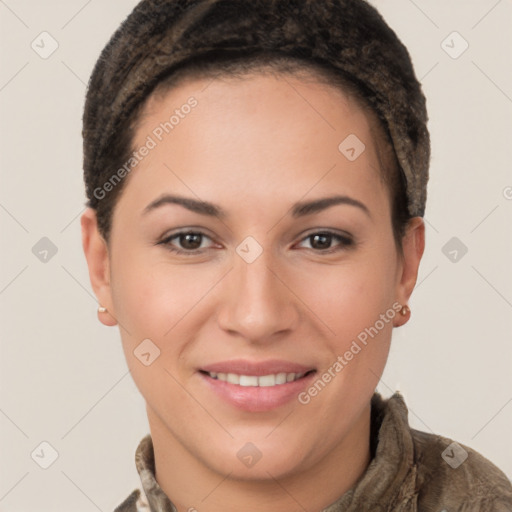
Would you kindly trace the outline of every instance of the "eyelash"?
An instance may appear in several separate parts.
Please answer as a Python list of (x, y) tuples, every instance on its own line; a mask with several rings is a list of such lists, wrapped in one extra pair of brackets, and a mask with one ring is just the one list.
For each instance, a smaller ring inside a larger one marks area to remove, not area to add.
[[(326, 230), (313, 232), (302, 238), (301, 242), (311, 238), (317, 235), (330, 236), (341, 242), (340, 246), (323, 250), (310, 249), (315, 252), (323, 254), (330, 254), (344, 250), (345, 250), (355, 245), (354, 240), (349, 236)], [(208, 235), (200, 231), (194, 231), (188, 230), (175, 233), (165, 238), (156, 245), (164, 245), (166, 249), (176, 254), (188, 256), (192, 256), (204, 253), (207, 249), (184, 250), (174, 247), (169, 243), (173, 240), (186, 235), (199, 235), (211, 239)]]

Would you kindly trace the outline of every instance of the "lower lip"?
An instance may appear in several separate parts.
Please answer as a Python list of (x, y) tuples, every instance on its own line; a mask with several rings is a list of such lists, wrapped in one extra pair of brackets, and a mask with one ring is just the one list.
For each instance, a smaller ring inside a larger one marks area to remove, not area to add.
[(241, 386), (217, 379), (215, 379), (206, 374), (200, 372), (199, 374), (207, 385), (222, 398), (232, 405), (239, 409), (251, 412), (261, 412), (271, 410), (287, 403), (294, 399), (296, 399), (299, 393), (309, 386), (316, 373), (315, 371), (295, 381), (273, 386), (260, 387), (258, 386)]

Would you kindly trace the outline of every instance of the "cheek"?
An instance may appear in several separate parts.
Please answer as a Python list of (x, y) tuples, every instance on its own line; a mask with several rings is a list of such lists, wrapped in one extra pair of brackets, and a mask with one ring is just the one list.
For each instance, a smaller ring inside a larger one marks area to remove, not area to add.
[(133, 379), (142, 396), (153, 406), (165, 399), (162, 390), (168, 390), (171, 397), (180, 392), (171, 375), (175, 375), (175, 366), (187, 341), (185, 336), (175, 336), (181, 325), (180, 321), (190, 308), (194, 293), (189, 291), (185, 277), (179, 272), (171, 271), (170, 267), (150, 260), (141, 252), (133, 251), (128, 255), (120, 257), (112, 261), (112, 291), (115, 310), (120, 329), (124, 354)]
[[(216, 271), (206, 265), (169, 264), (164, 253), (142, 251), (133, 251), (125, 257), (121, 257), (113, 261), (112, 286), (115, 311), (119, 322), (126, 327), (126, 333), (122, 328), (123, 340), (130, 345), (136, 344), (147, 338), (154, 340), (161, 350), (178, 350), (180, 345), (174, 341), (175, 333), (180, 332), (183, 319), (193, 312), (219, 278)], [(173, 340), (172, 347), (169, 347), (169, 340)], [(186, 341), (184, 337), (179, 336), (179, 340)]]
[(318, 317), (331, 335), (335, 335), (337, 340), (346, 340), (355, 336), (364, 328), (374, 324), (379, 315), (386, 312), (394, 302), (395, 280), (395, 262), (393, 252), (390, 250), (382, 252), (377, 256), (355, 258), (345, 264), (334, 265), (321, 268), (313, 272), (304, 272), (305, 277), (298, 280), (296, 285), (297, 293)]

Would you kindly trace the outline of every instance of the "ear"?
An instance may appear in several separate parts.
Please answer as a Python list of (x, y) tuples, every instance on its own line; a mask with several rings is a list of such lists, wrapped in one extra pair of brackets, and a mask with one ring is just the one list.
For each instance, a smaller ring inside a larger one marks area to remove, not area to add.
[[(407, 305), (417, 281), (419, 266), (425, 247), (425, 225), (422, 217), (413, 217), (408, 223), (405, 234), (402, 241), (403, 251), (403, 257), (400, 264), (397, 281), (396, 295), (396, 299), (402, 306)], [(405, 315), (396, 315), (394, 325), (396, 328), (406, 323), (409, 318), (410, 312)]]
[(82, 244), (88, 267), (90, 280), (92, 287), (100, 305), (106, 308), (107, 312), (102, 313), (98, 312), (98, 318), (105, 326), (113, 326), (117, 324), (112, 301), (112, 296), (110, 284), (110, 273), (108, 247), (105, 240), (99, 231), (98, 226), (96, 212), (91, 208), (87, 208), (81, 217)]

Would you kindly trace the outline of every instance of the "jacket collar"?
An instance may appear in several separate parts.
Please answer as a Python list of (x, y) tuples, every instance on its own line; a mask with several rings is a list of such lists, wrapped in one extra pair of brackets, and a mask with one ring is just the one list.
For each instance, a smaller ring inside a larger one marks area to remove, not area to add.
[[(408, 421), (408, 410), (402, 395), (396, 391), (390, 399), (383, 399), (379, 393), (375, 392), (372, 398), (371, 419), (371, 451), (372, 459), (366, 470), (354, 486), (321, 512), (355, 512), (360, 510), (385, 511), (391, 509), (393, 504), (399, 502), (408, 504), (407, 508), (401, 509), (405, 512), (412, 512), (416, 510), (414, 497), (416, 477), (416, 467), (414, 463), (413, 441)], [(137, 512), (177, 512), (177, 510), (161, 488), (155, 478), (155, 466), (153, 446), (151, 437), (148, 433), (141, 441), (136, 451), (135, 459), (142, 486), (142, 491), (137, 504)]]

